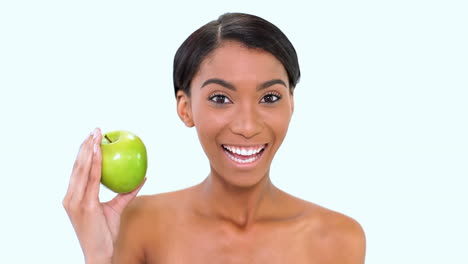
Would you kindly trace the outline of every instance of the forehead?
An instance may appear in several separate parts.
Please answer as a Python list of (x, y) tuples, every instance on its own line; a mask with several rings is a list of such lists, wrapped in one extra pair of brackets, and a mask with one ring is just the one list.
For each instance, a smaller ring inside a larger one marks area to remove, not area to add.
[(287, 84), (287, 74), (281, 62), (274, 57), (271, 53), (260, 49), (249, 48), (238, 42), (231, 41), (224, 43), (205, 58), (200, 67), (200, 68), (193, 81), (216, 77), (225, 79), (233, 82), (240, 81), (257, 81), (262, 82), (271, 79), (283, 79)]

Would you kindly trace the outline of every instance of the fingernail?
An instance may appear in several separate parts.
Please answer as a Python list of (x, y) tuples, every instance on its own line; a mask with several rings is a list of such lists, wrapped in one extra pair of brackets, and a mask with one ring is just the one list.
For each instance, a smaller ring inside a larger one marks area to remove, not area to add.
[(96, 144), (94, 144), (93, 149), (94, 153), (96, 153), (98, 148), (98, 145)]
[(98, 135), (97, 131), (98, 133), (97, 128), (92, 132), (93, 134), (93, 138), (96, 139), (97, 137), (97, 133)]

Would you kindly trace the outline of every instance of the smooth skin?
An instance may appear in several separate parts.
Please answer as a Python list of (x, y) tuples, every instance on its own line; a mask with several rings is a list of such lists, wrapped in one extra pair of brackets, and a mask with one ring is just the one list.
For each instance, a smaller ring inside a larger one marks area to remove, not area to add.
[[(274, 156), (284, 139), (294, 110), (293, 93), (284, 67), (274, 56), (261, 50), (249, 49), (237, 42), (225, 42), (203, 61), (191, 84), (191, 96), (181, 91), (177, 92), (177, 112), (186, 126), (196, 128), (202, 146), (210, 162), (210, 173), (204, 181), (190, 188), (163, 194), (140, 196), (134, 199), (138, 190), (125, 196), (118, 196), (109, 203), (100, 204), (97, 195), (99, 187), (99, 151), (92, 152), (90, 146), (96, 144), (97, 140), (87, 139), (83, 145), (72, 175), (70, 187), (64, 202), (78, 236), (88, 263), (155, 263), (159, 264), (188, 263), (244, 263), (272, 263), (363, 264), (365, 256), (365, 235), (360, 225), (349, 217), (287, 194), (274, 186), (269, 177), (270, 166)], [(227, 157), (222, 144), (241, 146), (267, 145), (260, 158), (252, 166), (241, 166)], [(111, 216), (105, 211), (113, 207)]]

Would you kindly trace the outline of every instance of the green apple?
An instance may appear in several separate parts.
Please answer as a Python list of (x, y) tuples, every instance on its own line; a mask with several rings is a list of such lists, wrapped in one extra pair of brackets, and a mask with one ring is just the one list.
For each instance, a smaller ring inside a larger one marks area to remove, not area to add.
[(103, 134), (102, 140), (100, 145), (102, 156), (102, 168), (101, 183), (111, 190), (118, 193), (125, 193), (130, 192), (138, 187), (144, 179), (147, 169), (147, 154), (145, 145), (139, 137), (132, 133), (127, 131), (113, 131), (108, 133)]

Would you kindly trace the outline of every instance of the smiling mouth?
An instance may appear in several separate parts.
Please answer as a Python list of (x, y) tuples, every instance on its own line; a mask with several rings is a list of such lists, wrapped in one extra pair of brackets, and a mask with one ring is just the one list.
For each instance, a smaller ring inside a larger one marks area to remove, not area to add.
[(267, 144), (251, 146), (245, 147), (247, 146), (225, 145), (223, 144), (222, 146), (225, 151), (226, 155), (233, 161), (236, 163), (241, 164), (249, 164), (254, 162), (260, 158), (264, 151), (267, 146)]

